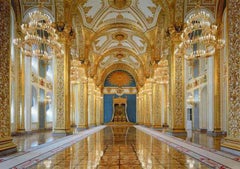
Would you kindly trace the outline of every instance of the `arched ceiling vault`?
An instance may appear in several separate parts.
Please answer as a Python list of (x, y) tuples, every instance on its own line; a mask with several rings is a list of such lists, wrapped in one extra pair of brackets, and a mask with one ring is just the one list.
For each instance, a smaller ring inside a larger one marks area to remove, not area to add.
[[(84, 26), (85, 38), (86, 44), (84, 49), (85, 51), (85, 57), (90, 63), (90, 76), (94, 76), (98, 85), (104, 82), (104, 77), (109, 73), (115, 70), (124, 70), (133, 75), (138, 85), (143, 85), (147, 70), (154, 55), (155, 42), (157, 41), (156, 32), (158, 31), (159, 23), (163, 23), (162, 18), (163, 12), (166, 20), (170, 18), (169, 7), (174, 0), (97, 0), (81, 0), (76, 8), (77, 8), (81, 16), (82, 25)], [(166, 26), (166, 22), (162, 27)]]

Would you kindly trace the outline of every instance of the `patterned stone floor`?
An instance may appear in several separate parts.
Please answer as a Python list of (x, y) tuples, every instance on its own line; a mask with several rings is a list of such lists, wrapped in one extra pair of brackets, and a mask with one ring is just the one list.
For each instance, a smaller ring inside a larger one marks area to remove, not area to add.
[(51, 157), (46, 159), (31, 167), (31, 169), (42, 169), (46, 168), (65, 169), (71, 168), (76, 169), (91, 169), (95, 168), (100, 169), (138, 169), (142, 168), (151, 169), (160, 169), (164, 168), (169, 169), (186, 168), (209, 168), (209, 167), (189, 156), (181, 153), (168, 145), (157, 140), (156, 139), (133, 127), (119, 126), (110, 126), (112, 127), (107, 127), (100, 131), (77, 143), (71, 146)]
[[(49, 143), (62, 137), (58, 136), (52, 136), (52, 134), (50, 130), (46, 130), (48, 131), (37, 132), (32, 134), (26, 135), (13, 136), (13, 142), (17, 145), (18, 149), (20, 152), (37, 146), (45, 143)], [(196, 132), (193, 132), (189, 130), (188, 132), (187, 130), (187, 136), (179, 136), (179, 138), (201, 145), (206, 147), (211, 148), (218, 150), (220, 150), (220, 144), (223, 137), (224, 136), (220, 136), (216, 137), (210, 136), (205, 133)], [(163, 130), (157, 130), (162, 133), (166, 131)], [(75, 130), (74, 129), (74, 133), (76, 133), (79, 131)]]

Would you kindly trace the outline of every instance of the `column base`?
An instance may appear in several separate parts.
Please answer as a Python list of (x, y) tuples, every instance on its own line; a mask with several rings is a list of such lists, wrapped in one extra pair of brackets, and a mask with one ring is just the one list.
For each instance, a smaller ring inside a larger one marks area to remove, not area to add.
[(187, 133), (185, 129), (169, 129), (169, 130), (165, 132), (168, 134), (174, 136), (187, 136)]
[(91, 128), (96, 126), (96, 124), (94, 122), (93, 124), (89, 124), (88, 127)]
[(17, 152), (17, 148), (15, 144), (12, 142), (12, 138), (10, 137), (6, 137), (8, 138), (4, 138), (0, 139), (0, 156), (11, 154), (15, 152)]
[(200, 129), (200, 132), (203, 133), (207, 133), (207, 129)]
[(80, 131), (88, 129), (88, 126), (86, 125), (77, 125), (77, 131)]
[(207, 135), (214, 136), (215, 137), (224, 135), (225, 134), (221, 131), (219, 130), (215, 130), (213, 131), (207, 131)]
[(223, 142), (221, 144), (221, 150), (235, 154), (239, 156), (240, 156), (240, 139), (231, 138), (227, 137), (228, 138), (224, 138)]
[(150, 123), (144, 123), (144, 126), (148, 127), (152, 127), (152, 124)]
[[(15, 132), (11, 132), (13, 133), (10, 135), (14, 136), (25, 135), (30, 135), (34, 132), (32, 131), (27, 131), (24, 129), (19, 129)], [(37, 131), (38, 131), (38, 130), (37, 129)]]
[(53, 136), (63, 136), (72, 135), (73, 133), (74, 132), (69, 129), (54, 129), (52, 133)]
[(170, 126), (166, 123), (162, 125), (162, 127), (167, 128)]
[(163, 127), (160, 125), (152, 125), (152, 128), (158, 128), (158, 129)]
[(70, 128), (71, 127), (76, 127), (78, 125), (74, 124), (71, 124)]

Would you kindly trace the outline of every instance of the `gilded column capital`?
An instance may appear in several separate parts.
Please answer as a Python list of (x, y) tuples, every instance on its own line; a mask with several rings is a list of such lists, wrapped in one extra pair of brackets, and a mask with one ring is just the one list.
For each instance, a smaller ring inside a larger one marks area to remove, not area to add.
[(72, 27), (64, 22), (61, 21), (53, 23), (53, 27), (55, 28), (57, 33), (59, 37), (59, 39), (61, 42), (65, 42), (70, 45), (71, 45), (71, 43), (75, 37), (75, 34)]
[(167, 32), (166, 32), (168, 37), (170, 37), (171, 41), (174, 42), (180, 42), (181, 40), (181, 38), (180, 37), (185, 26), (185, 24), (181, 22), (177, 22), (173, 24), (172, 24), (167, 28)]

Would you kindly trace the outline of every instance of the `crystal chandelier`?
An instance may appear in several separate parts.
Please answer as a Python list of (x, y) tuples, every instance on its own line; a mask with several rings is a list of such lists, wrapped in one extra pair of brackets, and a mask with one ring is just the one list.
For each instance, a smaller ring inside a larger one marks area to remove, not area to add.
[(225, 43), (225, 41), (217, 38), (217, 26), (212, 24), (211, 23), (210, 19), (210, 15), (205, 12), (200, 10), (200, 6), (198, 4), (196, 8), (196, 13), (192, 14), (187, 21), (187, 25), (182, 34), (181, 35), (181, 39), (182, 41), (179, 46), (180, 48), (184, 48), (185, 54), (185, 56), (184, 56), (186, 60), (190, 60), (198, 58), (205, 57), (213, 56), (213, 53), (214, 55), (216, 49), (219, 49), (223, 47)]
[(55, 32), (55, 30), (52, 26), (52, 22), (49, 16), (45, 14), (39, 10), (36, 10), (36, 11), (29, 13), (30, 22), (27, 24), (22, 24), (21, 26), (21, 30), (24, 36), (24, 38), (19, 38), (14, 40), (14, 44), (21, 49), (21, 50), (25, 56), (30, 57), (36, 57), (42, 60), (48, 61), (52, 59), (55, 55), (55, 57), (60, 57), (63, 55), (63, 51), (61, 48), (61, 44), (56, 40), (58, 40), (58, 36)]

